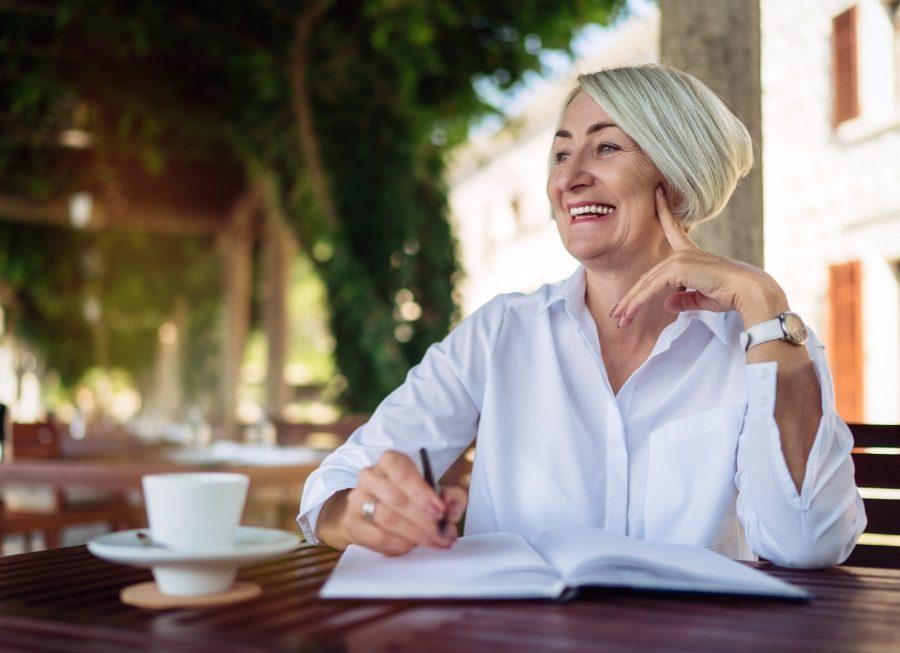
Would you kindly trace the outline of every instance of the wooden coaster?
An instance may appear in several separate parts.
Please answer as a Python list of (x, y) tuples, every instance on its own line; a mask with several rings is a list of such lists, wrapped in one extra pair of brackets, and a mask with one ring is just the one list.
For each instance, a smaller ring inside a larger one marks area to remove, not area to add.
[(120, 600), (126, 604), (141, 608), (159, 610), (177, 608), (196, 608), (219, 607), (255, 598), (261, 594), (262, 590), (258, 584), (247, 582), (236, 582), (233, 587), (226, 591), (207, 595), (182, 597), (165, 595), (160, 591), (155, 582), (151, 581), (127, 586), (120, 591)]

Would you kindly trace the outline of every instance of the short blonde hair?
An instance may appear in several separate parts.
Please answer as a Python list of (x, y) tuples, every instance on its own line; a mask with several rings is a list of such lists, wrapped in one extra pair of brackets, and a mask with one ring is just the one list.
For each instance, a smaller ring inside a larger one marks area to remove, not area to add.
[(579, 91), (583, 91), (596, 101), (606, 112), (640, 147), (667, 181), (670, 191), (675, 190), (673, 211), (686, 228), (716, 216), (725, 207), (740, 180), (753, 166), (753, 143), (746, 128), (717, 95), (695, 77), (674, 68), (651, 64), (638, 66), (612, 68), (578, 76), (578, 85), (567, 97), (559, 118)]

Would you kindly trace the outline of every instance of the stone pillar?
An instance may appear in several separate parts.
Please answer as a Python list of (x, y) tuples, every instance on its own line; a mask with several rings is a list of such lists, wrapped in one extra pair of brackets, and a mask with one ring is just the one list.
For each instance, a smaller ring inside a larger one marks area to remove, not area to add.
[(219, 238), (219, 248), (223, 272), (223, 339), (222, 343), (220, 393), (220, 423), (223, 437), (234, 440), (237, 434), (236, 410), (237, 406), (237, 393), (244, 350), (249, 327), (251, 292), (253, 229), (253, 223), (257, 213), (258, 201), (255, 191), (249, 191), (237, 203), (230, 217), (229, 226)]
[(763, 213), (760, 48), (760, 9), (758, 0), (660, 0), (661, 21), (660, 38), (660, 53), (662, 62), (690, 73), (705, 83), (726, 102), (746, 126), (754, 143), (755, 164), (752, 170), (739, 186), (725, 210), (716, 218), (695, 228), (691, 235), (701, 247), (719, 255), (740, 260), (759, 267), (763, 267)]
[(266, 411), (270, 418), (276, 419), (282, 417), (282, 411), (288, 401), (288, 389), (283, 375), (287, 357), (289, 324), (287, 305), (287, 297), (292, 264), (296, 250), (293, 234), (276, 210), (267, 210), (265, 221), (265, 238), (263, 243), (264, 271), (263, 289), (264, 295), (264, 326), (267, 344)]

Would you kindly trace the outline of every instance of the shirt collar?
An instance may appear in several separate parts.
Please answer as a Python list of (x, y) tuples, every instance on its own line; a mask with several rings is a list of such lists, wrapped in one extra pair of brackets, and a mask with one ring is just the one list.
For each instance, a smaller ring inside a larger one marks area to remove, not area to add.
[[(689, 322), (693, 320), (697, 320), (706, 325), (707, 328), (720, 340), (724, 346), (729, 347), (728, 330), (726, 323), (728, 312), (719, 312), (699, 310), (692, 310), (679, 312), (676, 322)], [(679, 329), (679, 333), (684, 329)], [(687, 288), (686, 290), (695, 290)]]
[[(549, 285), (546, 296), (539, 305), (539, 315), (547, 311), (553, 304), (562, 301), (567, 314), (575, 320), (585, 308), (586, 272), (584, 266), (579, 265), (573, 274), (565, 280)], [(689, 322), (696, 319), (702, 323), (727, 347), (729, 343), (726, 321), (728, 313), (698, 310), (680, 312), (676, 321)], [(677, 333), (681, 333), (684, 328), (678, 328)], [(685, 290), (694, 290), (689, 287)]]
[(560, 301), (565, 302), (565, 310), (570, 317), (576, 318), (585, 305), (584, 299), (586, 288), (586, 270), (580, 264), (573, 274), (565, 280), (549, 285), (545, 297), (539, 306), (538, 315), (543, 314), (554, 304)]

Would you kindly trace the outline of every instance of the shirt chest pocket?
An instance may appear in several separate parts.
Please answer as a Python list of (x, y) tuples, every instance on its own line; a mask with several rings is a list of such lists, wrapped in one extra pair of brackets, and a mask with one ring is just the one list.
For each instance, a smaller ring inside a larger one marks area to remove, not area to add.
[(738, 539), (736, 512), (737, 489), (734, 482), (737, 444), (744, 417), (744, 403), (719, 407), (673, 420), (652, 432), (649, 437), (649, 456), (644, 518), (645, 535), (647, 539), (703, 546), (713, 548), (731, 544)]

